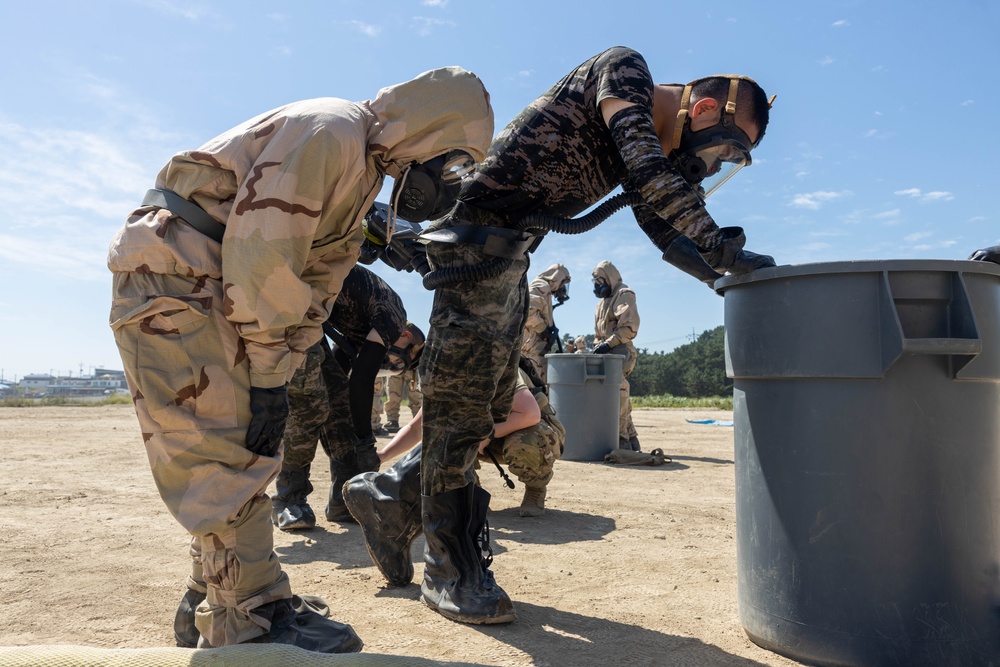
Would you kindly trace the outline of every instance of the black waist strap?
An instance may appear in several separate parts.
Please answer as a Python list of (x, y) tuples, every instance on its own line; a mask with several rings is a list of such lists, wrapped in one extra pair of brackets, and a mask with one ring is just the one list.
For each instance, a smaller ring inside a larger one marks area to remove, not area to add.
[(536, 236), (516, 230), (479, 225), (459, 225), (421, 233), (418, 238), (430, 241), (448, 243), (463, 243), (479, 245), (483, 246), (484, 252), (490, 255), (512, 259), (522, 258), (536, 240)]
[(210, 238), (221, 244), (226, 227), (213, 218), (203, 209), (196, 204), (182, 197), (170, 189), (149, 189), (142, 202), (142, 206), (154, 206), (171, 211), (176, 217)]

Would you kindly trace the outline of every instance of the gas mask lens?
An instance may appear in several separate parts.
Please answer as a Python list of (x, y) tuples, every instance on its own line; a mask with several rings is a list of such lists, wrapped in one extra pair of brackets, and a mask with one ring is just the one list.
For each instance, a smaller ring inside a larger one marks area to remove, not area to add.
[(699, 184), (704, 192), (703, 198), (707, 198), (733, 176), (742, 168), (751, 164), (750, 152), (740, 145), (734, 142), (707, 147), (696, 152), (695, 157), (705, 164), (705, 175)]
[(472, 172), (475, 166), (475, 162), (469, 154), (462, 151), (453, 151), (446, 156), (446, 160), (441, 173), (442, 180), (449, 185), (458, 183)]

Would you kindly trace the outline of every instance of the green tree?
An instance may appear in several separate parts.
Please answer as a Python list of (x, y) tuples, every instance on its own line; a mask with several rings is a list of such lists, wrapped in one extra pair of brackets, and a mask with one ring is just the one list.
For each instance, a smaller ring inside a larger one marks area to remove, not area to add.
[(676, 396), (693, 397), (723, 396), (731, 394), (733, 386), (725, 371), (724, 327), (720, 326), (712, 330), (705, 331), (692, 342), (681, 346), (668, 353), (658, 352), (651, 354), (644, 349), (639, 352), (635, 369), (629, 378), (632, 395), (638, 396), (667, 394)]

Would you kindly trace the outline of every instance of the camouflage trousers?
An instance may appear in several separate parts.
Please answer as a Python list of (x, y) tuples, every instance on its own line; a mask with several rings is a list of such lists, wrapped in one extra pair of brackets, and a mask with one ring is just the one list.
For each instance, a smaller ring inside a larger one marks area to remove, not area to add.
[(386, 380), (382, 377), (377, 377), (374, 382), (373, 393), (373, 401), (371, 417), (371, 426), (373, 431), (377, 430), (382, 427), (382, 420), (381, 416), (386, 412), (383, 399), (385, 394)]
[(411, 416), (415, 416), (422, 406), (422, 398), (416, 369), (411, 369), (400, 374), (388, 377), (386, 382), (388, 397), (385, 406), (386, 420), (399, 422), (401, 404), (405, 395), (408, 400)]
[[(490, 435), (495, 422), (505, 420), (509, 414), (514, 394), (522, 331), (527, 305), (527, 259), (517, 260), (497, 277), (440, 287), (436, 290), (430, 318), (430, 329), (420, 363), (420, 382), (423, 395), (423, 446), (421, 462), (421, 482), (423, 495), (437, 495), (474, 483), (478, 444)], [(432, 268), (475, 266), (491, 259), (479, 245), (432, 243), (428, 245), (428, 258)]]
[(538, 487), (547, 485), (553, 476), (554, 464), (563, 454), (566, 432), (562, 424), (556, 417), (545, 396), (536, 396), (542, 413), (541, 421), (530, 427), (513, 432), (501, 439), (493, 439), (478, 460), (488, 467), (492, 467), (493, 460), (490, 456), (506, 463), (510, 472), (516, 476), (526, 486)]
[(631, 437), (637, 437), (637, 432), (633, 423), (630, 399), (630, 385), (627, 378), (635, 368), (637, 357), (637, 352), (633, 344), (630, 342), (617, 345), (611, 349), (610, 354), (625, 356), (623, 363), (623, 378), (620, 388), (619, 431), (619, 442), (626, 442)]
[(259, 606), (291, 596), (291, 588), (274, 552), (269, 502), (265, 489), (278, 473), (280, 458), (254, 455), (244, 445), (251, 414), (249, 407), (249, 367), (237, 330), (223, 315), (225, 297), (220, 280), (159, 274), (114, 273), (113, 298), (110, 321), (125, 371), (155, 484), (169, 512), (193, 537), (191, 581), (205, 583), (208, 598), (196, 609), (196, 627), (213, 646), (223, 646), (247, 641), (266, 632), (270, 622), (254, 613)]

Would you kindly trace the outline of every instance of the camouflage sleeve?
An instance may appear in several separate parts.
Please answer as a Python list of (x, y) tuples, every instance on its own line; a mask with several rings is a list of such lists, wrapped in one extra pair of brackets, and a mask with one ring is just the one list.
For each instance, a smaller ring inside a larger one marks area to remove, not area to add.
[(651, 211), (661, 219), (661, 224), (671, 226), (689, 238), (704, 250), (714, 249), (721, 241), (718, 227), (705, 208), (703, 201), (671, 164), (663, 150), (654, 129), (652, 117), (648, 108), (640, 105), (633, 105), (619, 111), (610, 119), (609, 126), (613, 137), (628, 171), (629, 186), (640, 193)]
[(323, 210), (335, 185), (342, 185), (343, 172), (352, 159), (345, 151), (364, 152), (364, 136), (348, 140), (359, 145), (346, 147), (333, 131), (316, 131), (314, 124), (285, 124), (260, 152), (238, 192), (226, 225), (226, 234), (222, 249), (223, 280), (227, 298), (226, 317), (236, 325), (245, 344), (250, 364), (250, 381), (253, 386), (268, 387), (281, 386), (291, 375), (299, 357), (310, 344), (320, 339), (320, 326), (332, 304), (328, 298), (344, 275), (337, 275), (336, 264), (342, 263), (345, 244), (332, 244), (339, 249), (323, 260), (323, 249), (311, 249), (323, 216), (342, 213)]

